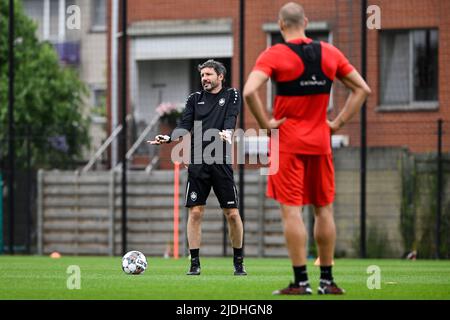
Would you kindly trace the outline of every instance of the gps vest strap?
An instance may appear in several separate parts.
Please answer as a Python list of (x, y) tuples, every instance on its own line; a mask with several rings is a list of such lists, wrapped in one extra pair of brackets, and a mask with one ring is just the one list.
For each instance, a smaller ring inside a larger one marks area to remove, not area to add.
[(322, 58), (321, 55), (321, 46), (320, 42), (314, 41), (308, 44), (302, 43), (304, 44), (283, 43), (298, 55), (303, 62), (304, 66), (304, 72), (295, 80), (283, 82), (276, 82), (276, 94), (282, 96), (301, 96), (319, 94), (329, 94), (330, 92), (333, 81), (326, 76), (322, 70), (321, 65)]

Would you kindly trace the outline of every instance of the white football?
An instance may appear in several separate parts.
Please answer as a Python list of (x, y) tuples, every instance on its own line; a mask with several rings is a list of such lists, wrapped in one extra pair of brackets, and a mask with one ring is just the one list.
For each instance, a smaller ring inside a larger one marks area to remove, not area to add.
[(129, 251), (123, 256), (122, 261), (122, 269), (126, 274), (130, 274), (135, 275), (144, 273), (147, 267), (147, 262), (146, 258), (144, 254), (138, 251)]

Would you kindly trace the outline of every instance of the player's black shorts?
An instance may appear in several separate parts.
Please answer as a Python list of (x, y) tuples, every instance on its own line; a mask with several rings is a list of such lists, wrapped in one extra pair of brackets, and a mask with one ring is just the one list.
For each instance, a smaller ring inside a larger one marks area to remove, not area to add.
[(212, 187), (219, 201), (221, 208), (238, 208), (238, 199), (237, 190), (234, 181), (233, 171), (231, 165), (227, 164), (190, 164), (188, 168), (188, 179), (186, 189), (185, 207), (190, 207), (200, 205), (205, 205), (211, 189)]

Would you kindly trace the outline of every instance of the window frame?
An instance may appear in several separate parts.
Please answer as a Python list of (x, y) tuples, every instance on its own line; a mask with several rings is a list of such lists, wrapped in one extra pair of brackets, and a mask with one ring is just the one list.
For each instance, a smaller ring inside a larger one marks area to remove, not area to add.
[[(91, 0), (90, 3), (91, 7), (90, 16), (90, 25), (91, 23), (90, 31), (93, 32), (106, 32), (107, 30), (107, 16), (106, 18), (107, 12), (107, 2), (106, 0)], [(104, 24), (99, 24), (96, 20), (97, 16), (96, 13), (98, 6), (97, 6), (100, 1), (104, 2), (104, 12), (105, 10)]]
[[(379, 103), (375, 111), (384, 112), (409, 111), (434, 111), (439, 109), (439, 27), (430, 27), (428, 28), (395, 29), (383, 30), (379, 32), (379, 46), (378, 51), (379, 55), (378, 68), (379, 71), (378, 76), (378, 87), (379, 91), (378, 98)], [(394, 103), (382, 103), (383, 98), (382, 85), (383, 78), (381, 62), (382, 48), (383, 41), (382, 40), (383, 34), (387, 35), (388, 34), (392, 35), (401, 32), (408, 32), (408, 37), (409, 71), (409, 102), (396, 104)], [(414, 32), (419, 31), (426, 31), (428, 30), (433, 31), (433, 30), (437, 32), (437, 57), (438, 55), (437, 64), (437, 77), (436, 81), (437, 87), (437, 100), (426, 101), (424, 100), (415, 100), (414, 75), (415, 66), (414, 37)]]
[[(89, 110), (88, 111), (91, 117), (91, 118), (94, 123), (102, 123), (105, 121), (105, 117), (98, 114), (95, 109), (102, 106), (97, 102), (100, 102), (98, 98), (100, 94), (99, 94), (101, 91), (104, 97), (102, 98), (106, 99), (107, 98), (107, 89), (105, 85), (103, 84), (92, 84), (88, 87), (90, 87), (90, 89)], [(106, 100), (104, 102), (106, 108)]]

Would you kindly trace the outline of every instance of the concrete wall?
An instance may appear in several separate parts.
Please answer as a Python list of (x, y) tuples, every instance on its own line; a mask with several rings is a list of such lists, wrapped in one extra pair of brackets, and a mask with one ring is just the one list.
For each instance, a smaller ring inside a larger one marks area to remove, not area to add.
[[(400, 223), (402, 192), (402, 158), (406, 155), (402, 149), (380, 148), (371, 148), (368, 153), (367, 160), (367, 188), (366, 209), (367, 221), (366, 226), (368, 238), (367, 249), (377, 242), (386, 244), (387, 255), (400, 256), (403, 252), (403, 242), (400, 231)], [(360, 228), (360, 152), (358, 148), (343, 148), (335, 151), (334, 157), (336, 173), (336, 199), (334, 204), (338, 238), (337, 236), (336, 251), (338, 255), (355, 256), (359, 254), (358, 248)]]

